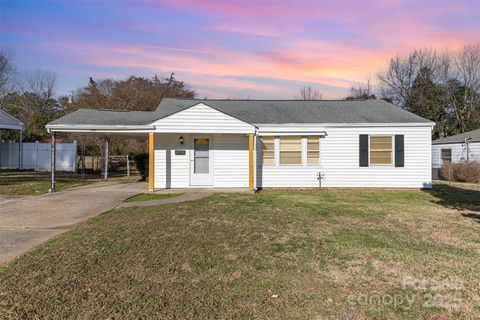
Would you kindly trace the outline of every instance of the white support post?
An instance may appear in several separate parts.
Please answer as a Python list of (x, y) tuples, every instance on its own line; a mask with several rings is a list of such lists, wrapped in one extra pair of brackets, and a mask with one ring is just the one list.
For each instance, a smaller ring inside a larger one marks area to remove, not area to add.
[[(55, 176), (56, 148), (55, 134), (53, 131), (51, 134), (51, 187), (49, 191), (50, 192), (55, 192)], [(37, 149), (37, 155), (38, 153), (38, 147)]]
[(20, 130), (19, 133), (19, 170), (22, 170), (23, 168), (23, 130)]
[(106, 137), (104, 140), (104, 161), (103, 170), (104, 168), (103, 176), (103, 180), (106, 181), (108, 180), (108, 168), (109, 146), (108, 140)]
[(35, 171), (39, 171), (38, 162), (38, 153), (39, 143), (37, 139), (35, 142), (35, 158), (34, 169)]
[(13, 158), (13, 157), (9, 155), (13, 155), (13, 149), (12, 151), (13, 145), (11, 140), (9, 140), (8, 143), (8, 154), (7, 152), (8, 158), (8, 166), (9, 168), (13, 168), (15, 166), (12, 164)]
[(78, 158), (77, 153), (78, 155), (77, 144), (77, 140), (74, 140), (73, 144), (74, 154), (75, 154), (73, 164), (72, 173), (73, 171), (76, 175), (78, 173), (77, 168), (77, 162)]
[(127, 153), (126, 157), (127, 173), (127, 177), (130, 177), (130, 167), (129, 156)]

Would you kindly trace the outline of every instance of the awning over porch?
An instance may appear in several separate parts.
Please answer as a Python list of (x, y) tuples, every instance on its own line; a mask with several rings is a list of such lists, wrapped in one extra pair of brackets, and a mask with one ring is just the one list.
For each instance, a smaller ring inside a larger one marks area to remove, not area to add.
[[(240, 134), (249, 136), (249, 183), (250, 189), (254, 188), (254, 180), (253, 176), (254, 168), (254, 136), (257, 128), (253, 125), (199, 102), (195, 105), (172, 113), (158, 112), (117, 111), (109, 110), (79, 110), (47, 124), (46, 128), (52, 135), (52, 149), (55, 150), (55, 133), (59, 132), (70, 133), (78, 133), (97, 136), (102, 138), (115, 137), (122, 137), (135, 139), (148, 138), (149, 144), (149, 190), (154, 191), (155, 142), (156, 136), (163, 133), (168, 134), (177, 133), (181, 135), (193, 133), (198, 134)], [(52, 191), (55, 189), (54, 172), (52, 169)], [(108, 154), (108, 143), (105, 138), (104, 153)], [(52, 151), (52, 160), (54, 155)]]

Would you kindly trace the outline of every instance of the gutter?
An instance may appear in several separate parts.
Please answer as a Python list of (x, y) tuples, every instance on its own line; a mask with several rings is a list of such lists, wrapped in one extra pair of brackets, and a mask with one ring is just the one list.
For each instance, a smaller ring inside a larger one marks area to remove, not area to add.
[(126, 126), (118, 125), (54, 125), (56, 124), (48, 125), (45, 126), (48, 132), (137, 132), (141, 133), (153, 132), (156, 128), (153, 126), (137, 125), (124, 125)]

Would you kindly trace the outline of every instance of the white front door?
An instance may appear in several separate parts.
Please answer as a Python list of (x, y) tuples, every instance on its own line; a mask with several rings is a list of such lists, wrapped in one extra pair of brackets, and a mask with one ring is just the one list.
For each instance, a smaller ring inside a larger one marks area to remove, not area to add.
[(209, 186), (213, 185), (213, 169), (212, 144), (212, 140), (210, 136), (192, 136), (191, 146), (193, 146), (191, 150), (190, 159), (190, 185), (195, 186)]

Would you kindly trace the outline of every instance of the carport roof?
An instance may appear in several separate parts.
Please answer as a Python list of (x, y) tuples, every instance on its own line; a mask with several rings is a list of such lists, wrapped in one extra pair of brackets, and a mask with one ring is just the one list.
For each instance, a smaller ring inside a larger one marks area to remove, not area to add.
[(155, 121), (198, 104), (202, 103), (250, 124), (285, 124), (290, 123), (307, 124), (372, 123), (412, 123), (433, 124), (432, 122), (407, 111), (399, 107), (382, 100), (312, 100), (308, 101), (300, 100), (227, 100), (173, 99), (163, 99), (155, 111), (148, 112), (142, 111), (99, 110), (93, 109), (81, 109), (49, 123), (46, 128), (54, 128), (58, 126), (148, 126)]
[(1, 108), (0, 109), (0, 129), (4, 129), (23, 130), (24, 128), (24, 123), (16, 118), (12, 115), (6, 111)]

